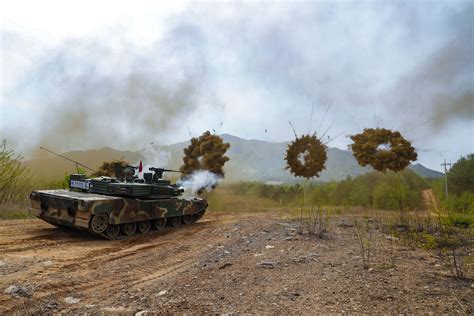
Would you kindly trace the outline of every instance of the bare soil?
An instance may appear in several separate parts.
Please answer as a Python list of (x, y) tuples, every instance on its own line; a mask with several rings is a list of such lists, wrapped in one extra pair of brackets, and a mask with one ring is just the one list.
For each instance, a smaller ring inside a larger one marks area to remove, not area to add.
[(338, 217), (333, 220), (331, 231), (326, 238), (320, 239), (297, 234), (293, 227), (276, 212), (242, 213), (232, 214), (208, 214), (198, 223), (159, 234), (118, 241), (101, 240), (80, 231), (58, 229), (39, 220), (0, 221), (0, 314), (89, 313), (133, 314), (142, 311), (153, 313), (256, 313), (275, 314), (329, 312), (348, 313), (474, 313), (474, 291), (471, 281), (460, 281), (453, 279), (437, 257), (433, 253), (404, 246), (400, 243), (391, 243), (382, 232), (374, 230), (376, 254), (370, 270), (363, 269), (361, 256), (354, 230), (349, 220)]

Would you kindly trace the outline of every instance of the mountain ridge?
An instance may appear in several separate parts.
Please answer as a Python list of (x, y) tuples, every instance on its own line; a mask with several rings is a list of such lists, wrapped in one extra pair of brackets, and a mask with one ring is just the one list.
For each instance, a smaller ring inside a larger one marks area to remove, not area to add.
[[(222, 139), (232, 145), (226, 155), (232, 159), (225, 164), (226, 179), (230, 181), (260, 181), (274, 183), (298, 181), (285, 168), (284, 158), (288, 142), (275, 143), (263, 140), (252, 139), (248, 140), (229, 134), (221, 134)], [(67, 157), (95, 169), (105, 160), (122, 159), (134, 164), (142, 160), (145, 166), (156, 166), (177, 169), (181, 165), (183, 149), (188, 145), (189, 141), (160, 146), (153, 145), (143, 151), (137, 151), (117, 150), (109, 146), (97, 149), (87, 150), (75, 150), (61, 154)], [(313, 180), (320, 181), (342, 180), (348, 176), (355, 177), (371, 170), (371, 168), (359, 166), (350, 151), (337, 148), (328, 147), (326, 169), (322, 171), (320, 177)], [(24, 162), (30, 169), (36, 179), (44, 181), (52, 181), (61, 178), (64, 174), (76, 171), (76, 166), (67, 160), (51, 155), (51, 157), (28, 160)], [(442, 176), (440, 172), (427, 168), (421, 164), (417, 163), (410, 166), (413, 171), (424, 177), (435, 178)]]

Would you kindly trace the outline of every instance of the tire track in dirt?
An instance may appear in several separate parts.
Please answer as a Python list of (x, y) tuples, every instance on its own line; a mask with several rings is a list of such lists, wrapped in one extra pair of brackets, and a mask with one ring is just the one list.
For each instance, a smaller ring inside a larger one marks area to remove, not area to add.
[[(190, 226), (167, 230), (165, 232), (122, 240), (102, 240), (81, 231), (65, 230), (56, 228), (37, 220), (33, 220), (26, 225), (16, 222), (0, 222), (0, 229), (4, 231), (0, 238), (0, 260), (6, 261), (8, 265), (24, 267), (24, 269), (7, 273), (0, 281), (0, 288), (5, 288), (12, 284), (34, 284), (34, 299), (30, 302), (42, 306), (52, 301), (62, 302), (65, 297), (72, 296), (81, 298), (81, 304), (93, 304), (115, 306), (120, 297), (129, 291), (134, 291), (151, 286), (155, 287), (162, 282), (172, 280), (193, 267), (202, 256), (204, 252), (209, 250), (211, 244), (224, 243), (228, 241), (222, 232), (225, 227), (243, 218), (255, 217), (255, 214), (225, 215), (217, 215), (213, 214)], [(0, 312), (11, 312), (19, 308), (10, 297), (0, 292)], [(35, 258), (33, 262), (23, 260), (25, 258)]]
[[(64, 297), (70, 295), (70, 290), (71, 284), (64, 282), (65, 277), (64, 270), (68, 270), (72, 271), (68, 275), (80, 280), (80, 284), (74, 287), (74, 291), (80, 293), (85, 297), (89, 297), (89, 303), (96, 303), (98, 299), (94, 299), (94, 293), (107, 293), (112, 299), (116, 293), (121, 292), (124, 288), (131, 289), (137, 286), (146, 286), (146, 282), (152, 281), (164, 277), (169, 277), (184, 270), (192, 261), (194, 252), (187, 246), (176, 247), (168, 241), (164, 241), (158, 243), (150, 244), (117, 251), (96, 257), (92, 255), (76, 263), (67, 264), (57, 268), (57, 272), (52, 272), (56, 279), (49, 282), (48, 286), (44, 286), (41, 290), (58, 297)], [(130, 266), (126, 274), (117, 275), (113, 273), (108, 273), (110, 267), (112, 268), (115, 264), (115, 270), (119, 270), (123, 267)], [(82, 273), (87, 269), (96, 270), (98, 275), (93, 277), (88, 273)], [(161, 259), (162, 263), (156, 264), (157, 257)], [(103, 297), (99, 301), (104, 302)], [(159, 251), (155, 252), (158, 247)]]
[[(337, 225), (350, 221), (347, 217), (335, 220), (328, 238), (316, 239), (301, 235), (282, 227), (278, 213), (238, 213), (219, 216), (206, 213), (206, 219), (191, 226), (127, 240), (103, 240), (73, 235), (54, 229), (47, 233), (31, 225), (20, 232), (15, 225), (0, 224), (0, 229), (6, 229), (5, 236), (16, 231), (19, 242), (29, 247), (43, 243), (45, 239), (54, 239), (55, 244), (25, 251), (18, 249), (7, 254), (0, 253), (0, 259), (5, 263), (0, 268), (0, 314), (103, 314), (108, 310), (130, 314), (143, 310), (159, 313), (244, 313), (270, 314), (287, 313), (310, 314), (316, 310), (326, 313), (365, 313), (382, 314), (407, 313), (445, 313), (461, 311), (459, 301), (470, 311), (474, 310), (470, 297), (471, 283), (461, 283), (447, 277), (438, 259), (428, 253), (396, 244), (393, 254), (389, 250), (389, 242), (383, 232), (374, 229), (374, 269), (370, 272), (363, 269), (357, 240), (351, 227)], [(13, 283), (32, 289), (32, 298), (13, 298), (2, 291)], [(74, 304), (68, 304), (63, 300), (70, 296), (81, 300)], [(0, 237), (0, 243), (15, 241), (15, 236)], [(383, 267), (389, 260), (397, 265), (392, 270)], [(272, 262), (273, 268), (261, 267), (263, 261)], [(14, 243), (2, 249), (22, 248)]]
[[(39, 221), (25, 225), (15, 222), (0, 222), (0, 229), (4, 230), (0, 238), (0, 259), (12, 265), (27, 265), (26, 269), (9, 273), (0, 281), (2, 288), (12, 284), (35, 284), (35, 302), (47, 301), (54, 297), (59, 301), (73, 293), (79, 294), (82, 301), (94, 304), (116, 299), (123, 290), (146, 286), (146, 284), (165, 278), (170, 278), (191, 266), (196, 257), (196, 253), (202, 252), (211, 236), (204, 238), (202, 233), (218, 226), (221, 221), (217, 219), (201, 221), (190, 226), (173, 229), (160, 233), (123, 240), (112, 241), (96, 239), (85, 232), (67, 231), (46, 225)], [(5, 312), (13, 311), (15, 306), (9, 296), (0, 294), (0, 304)], [(22, 261), (26, 257), (33, 257), (37, 260), (31, 263)], [(48, 262), (48, 266), (40, 266), (44, 262)]]
[(434, 209), (438, 209), (438, 202), (434, 194), (432, 189), (422, 190), (423, 203), (425, 208), (429, 213), (434, 207)]

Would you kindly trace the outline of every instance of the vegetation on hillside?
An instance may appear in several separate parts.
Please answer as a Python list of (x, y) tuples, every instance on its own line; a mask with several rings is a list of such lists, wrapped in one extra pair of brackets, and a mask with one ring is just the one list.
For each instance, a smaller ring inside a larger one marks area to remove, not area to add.
[(445, 181), (444, 177), (433, 181), (432, 184), (435, 192), (441, 203), (442, 207), (451, 212), (454, 212), (466, 215), (474, 216), (474, 155), (472, 153), (464, 157), (461, 157), (452, 167), (447, 174), (448, 182), (448, 197), (446, 200), (445, 189)]
[(240, 194), (246, 194), (269, 198), (277, 202), (282, 205), (290, 205), (296, 203), (299, 196), (302, 192), (304, 186), (305, 196), (313, 200), (312, 203), (319, 205), (348, 206), (357, 206), (381, 209), (397, 210), (402, 209), (416, 209), (422, 207), (422, 190), (429, 188), (428, 182), (410, 170), (405, 170), (399, 173), (391, 172), (384, 173), (374, 172), (370, 172), (354, 178), (348, 177), (342, 181), (336, 181), (323, 184), (315, 184), (309, 182), (303, 186), (299, 184), (293, 185), (270, 185), (257, 182), (242, 182), (230, 185), (233, 191)]

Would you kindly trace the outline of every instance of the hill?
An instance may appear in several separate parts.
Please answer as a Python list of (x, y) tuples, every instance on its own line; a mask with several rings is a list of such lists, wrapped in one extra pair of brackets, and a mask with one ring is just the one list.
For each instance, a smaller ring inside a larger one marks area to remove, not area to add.
[[(222, 134), (223, 140), (232, 144), (227, 155), (232, 158), (225, 166), (227, 180), (236, 181), (295, 182), (295, 178), (285, 169), (285, 163), (283, 159), (287, 146), (287, 142), (276, 143), (260, 140), (248, 140), (227, 134)], [(93, 150), (65, 152), (65, 156), (82, 163), (96, 169), (103, 161), (121, 158), (134, 164), (143, 159), (144, 166), (159, 166), (176, 169), (181, 165), (183, 148), (187, 146), (189, 142), (183, 142), (164, 146), (154, 146), (142, 151), (120, 151), (109, 147)], [(336, 148), (328, 148), (328, 160), (326, 164), (326, 168), (321, 174), (319, 181), (343, 180), (348, 176), (355, 177), (372, 169), (360, 167), (349, 151)], [(50, 155), (49, 158), (34, 159), (24, 162), (32, 171), (36, 179), (44, 181), (51, 181), (62, 177), (65, 173), (74, 172), (76, 168), (74, 164), (61, 158)], [(441, 176), (439, 172), (429, 169), (420, 164), (411, 165), (412, 170), (423, 177), (434, 178)]]
[(418, 164), (413, 164), (410, 168), (416, 173), (424, 178), (433, 179), (439, 178), (443, 176), (443, 173), (427, 168), (421, 164), (417, 163)]

